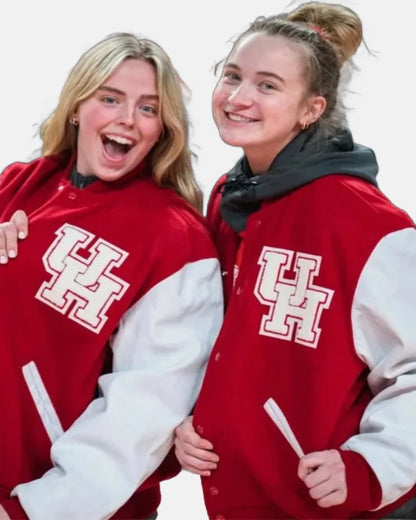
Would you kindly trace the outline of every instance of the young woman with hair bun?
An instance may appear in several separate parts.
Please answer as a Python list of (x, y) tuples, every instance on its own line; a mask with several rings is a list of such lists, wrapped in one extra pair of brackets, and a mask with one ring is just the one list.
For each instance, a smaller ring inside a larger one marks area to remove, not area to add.
[(212, 191), (207, 215), (220, 256), (227, 307), (224, 323), (213, 350), (194, 414), (176, 429), (176, 453), (183, 467), (201, 475), (206, 506), (210, 519), (416, 518), (411, 498), (416, 479), (416, 329), (413, 324), (416, 305), (416, 229), (411, 219), (379, 190), (376, 178), (378, 167), (374, 151), (353, 141), (340, 93), (340, 78), (363, 40), (360, 16), (343, 5), (309, 2), (281, 15), (257, 18), (234, 42), (212, 97), (213, 114), (220, 135), (226, 144), (243, 148), (243, 156), (227, 174), (222, 176)]

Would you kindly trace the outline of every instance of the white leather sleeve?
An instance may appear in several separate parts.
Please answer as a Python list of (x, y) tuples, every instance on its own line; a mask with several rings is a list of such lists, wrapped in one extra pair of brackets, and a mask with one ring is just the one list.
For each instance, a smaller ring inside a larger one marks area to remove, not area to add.
[(160, 464), (172, 445), (174, 428), (190, 413), (197, 396), (210, 352), (219, 330), (223, 318), (222, 291), (218, 261), (211, 258), (189, 264), (154, 287), (127, 312), (122, 321), (112, 346), (114, 354), (114, 372), (100, 377), (102, 397), (95, 399), (82, 415), (52, 446), (52, 458), (55, 466), (39, 479), (17, 486), (13, 491), (31, 520), (96, 520), (109, 518), (133, 493), (137, 488)]
[(369, 368), (368, 382), (374, 395), (362, 418), (359, 434), (349, 439), (341, 448), (352, 450), (362, 455), (377, 475), (382, 489), (382, 507), (394, 501), (410, 489), (416, 482), (416, 229), (408, 228), (387, 235), (376, 247), (365, 266), (356, 289), (352, 311), (353, 332), (356, 351)]

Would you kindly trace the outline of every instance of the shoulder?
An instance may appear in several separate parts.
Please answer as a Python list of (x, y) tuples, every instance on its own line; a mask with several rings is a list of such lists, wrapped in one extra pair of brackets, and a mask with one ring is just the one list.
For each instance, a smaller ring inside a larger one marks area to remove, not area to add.
[(171, 202), (166, 208), (166, 216), (165, 221), (169, 236), (169, 242), (175, 247), (187, 244), (191, 255), (198, 251), (198, 255), (203, 251), (210, 256), (216, 256), (216, 252), (209, 231), (207, 220), (188, 203), (176, 194), (172, 195)]
[(317, 181), (315, 189), (319, 191), (319, 197), (315, 198), (325, 205), (327, 214), (329, 212), (334, 215), (342, 215), (346, 218), (356, 221), (361, 220), (377, 227), (386, 227), (386, 232), (398, 228), (412, 226), (413, 222), (407, 213), (396, 205), (378, 188), (362, 179), (352, 176), (342, 174), (323, 177)]
[(23, 162), (17, 161), (10, 164), (4, 168), (0, 175), (0, 180), (4, 181), (7, 177), (19, 175), (21, 172), (30, 171), (36, 168), (40, 161), (41, 163), (41, 157), (29, 162)]
[(8, 187), (15, 190), (19, 188), (23, 184), (27, 178), (33, 174), (39, 167), (43, 160), (39, 158), (29, 162), (16, 162), (12, 163), (5, 168), (0, 174), (0, 187), (4, 189)]
[(141, 193), (141, 205), (139, 209), (141, 216), (141, 230), (150, 242), (160, 245), (161, 249), (168, 251), (174, 251), (175, 255), (182, 256), (216, 256), (215, 248), (211, 239), (206, 219), (184, 199), (170, 188), (164, 188), (157, 186), (154, 182), (147, 180)]
[(12, 178), (16, 178), (23, 175), (24, 177), (37, 172), (43, 172), (60, 166), (64, 164), (68, 161), (68, 154), (59, 154), (59, 155), (39, 157), (31, 161), (25, 162), (17, 161), (10, 164), (0, 173), (0, 181), (3, 182)]

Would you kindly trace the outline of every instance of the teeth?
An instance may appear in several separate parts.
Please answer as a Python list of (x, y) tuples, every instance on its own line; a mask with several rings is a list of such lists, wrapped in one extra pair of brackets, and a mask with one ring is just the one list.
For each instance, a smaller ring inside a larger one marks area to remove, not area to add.
[(111, 134), (106, 134), (106, 138), (107, 138), (120, 144), (128, 145), (132, 145), (133, 143), (133, 141), (123, 137)]
[(228, 118), (234, 121), (243, 122), (249, 122), (253, 121), (253, 119), (241, 116), (236, 114), (230, 113), (228, 113)]

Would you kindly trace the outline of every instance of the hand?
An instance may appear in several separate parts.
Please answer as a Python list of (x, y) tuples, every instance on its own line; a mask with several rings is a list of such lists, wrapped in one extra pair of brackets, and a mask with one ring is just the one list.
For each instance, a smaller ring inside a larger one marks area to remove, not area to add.
[(309, 489), (310, 496), (315, 500), (320, 507), (325, 508), (337, 505), (344, 503), (347, 497), (347, 490), (345, 466), (342, 460), (341, 456), (337, 450), (327, 450), (325, 451), (309, 453), (301, 458), (298, 467), (298, 476), (302, 480)]
[(11, 217), (10, 221), (0, 224), (0, 264), (6, 264), (8, 260), (17, 256), (18, 252), (18, 240), (24, 239), (28, 233), (28, 219), (26, 215), (22, 210), (18, 210)]
[(8, 514), (4, 508), (0, 504), (0, 520), (11, 520)]
[(216, 469), (219, 458), (213, 451), (213, 446), (208, 440), (204, 439), (197, 434), (192, 424), (192, 415), (183, 420), (185, 421), (175, 429), (175, 455), (184, 469), (203, 476), (210, 476), (211, 470)]

